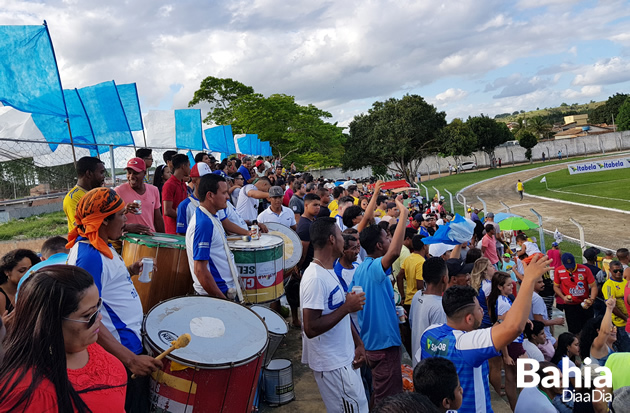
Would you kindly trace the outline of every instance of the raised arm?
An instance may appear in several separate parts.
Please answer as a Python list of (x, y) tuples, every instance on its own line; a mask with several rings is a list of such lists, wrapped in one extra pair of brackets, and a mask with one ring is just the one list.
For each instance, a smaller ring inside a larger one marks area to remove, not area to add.
[(378, 180), (375, 185), (374, 193), (373, 193), (372, 197), (369, 202), (364, 215), (357, 227), (358, 232), (361, 232), (367, 225), (372, 220), (376, 206), (377, 199), (380, 193), (381, 188), (383, 183), (381, 180)]
[(591, 353), (593, 357), (600, 358), (605, 356), (608, 352), (606, 346), (606, 342), (612, 330), (612, 312), (616, 305), (616, 299), (612, 298), (606, 299), (606, 310), (599, 329), (598, 336), (594, 340), (591, 346)]
[(401, 201), (402, 196), (399, 195), (396, 199), (396, 204), (400, 211), (399, 221), (392, 239), (388, 250), (383, 257), (381, 262), (384, 269), (386, 270), (391, 267), (394, 262), (399, 256), (403, 244), (408, 214), (408, 210)]
[(524, 278), (519, 293), (510, 310), (506, 315), (504, 321), (500, 324), (493, 326), (491, 331), (492, 339), (495, 349), (500, 350), (514, 340), (524, 329), (525, 323), (527, 322), (530, 311), (535, 282), (546, 272), (550, 269), (549, 265), (552, 261), (546, 256), (541, 257), (536, 257), (531, 260), (530, 264), (525, 267), (524, 274)]

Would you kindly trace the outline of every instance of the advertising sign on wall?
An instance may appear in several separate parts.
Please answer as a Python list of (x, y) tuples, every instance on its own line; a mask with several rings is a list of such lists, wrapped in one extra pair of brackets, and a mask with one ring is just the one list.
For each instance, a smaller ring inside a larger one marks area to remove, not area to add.
[(569, 164), (568, 167), (569, 172), (571, 175), (576, 174), (592, 172), (596, 172), (608, 170), (630, 168), (630, 158), (619, 158), (621, 159), (616, 159), (593, 161), (587, 161), (579, 163), (573, 164)]

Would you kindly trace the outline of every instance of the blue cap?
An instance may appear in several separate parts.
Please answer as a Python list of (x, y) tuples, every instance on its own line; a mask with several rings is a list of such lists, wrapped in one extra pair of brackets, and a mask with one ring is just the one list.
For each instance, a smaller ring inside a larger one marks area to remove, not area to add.
[(570, 253), (567, 252), (562, 254), (561, 259), (563, 266), (568, 270), (572, 270), (576, 268), (576, 264), (574, 256)]

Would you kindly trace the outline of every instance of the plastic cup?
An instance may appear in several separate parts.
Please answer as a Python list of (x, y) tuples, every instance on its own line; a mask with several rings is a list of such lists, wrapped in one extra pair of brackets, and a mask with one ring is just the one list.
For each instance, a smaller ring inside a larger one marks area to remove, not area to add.
[(358, 294), (363, 293), (363, 290), (361, 286), (353, 286), (352, 290), (350, 290), (354, 293)]
[(152, 277), (153, 269), (154, 262), (153, 264), (153, 258), (152, 258), (147, 257), (142, 259), (143, 268), (141, 273), (138, 279), (139, 282), (147, 283), (151, 281)]
[(403, 324), (405, 321), (405, 315), (404, 308), (401, 306), (396, 306), (396, 312), (399, 320), (399, 324)]

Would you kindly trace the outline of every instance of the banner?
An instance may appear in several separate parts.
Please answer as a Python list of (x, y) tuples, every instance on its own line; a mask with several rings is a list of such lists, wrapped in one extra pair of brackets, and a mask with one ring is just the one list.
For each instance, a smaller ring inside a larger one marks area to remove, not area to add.
[(568, 164), (568, 170), (570, 175), (584, 173), (627, 168), (630, 168), (630, 158), (621, 158), (617, 159), (606, 160), (596, 161), (588, 161), (575, 164)]

